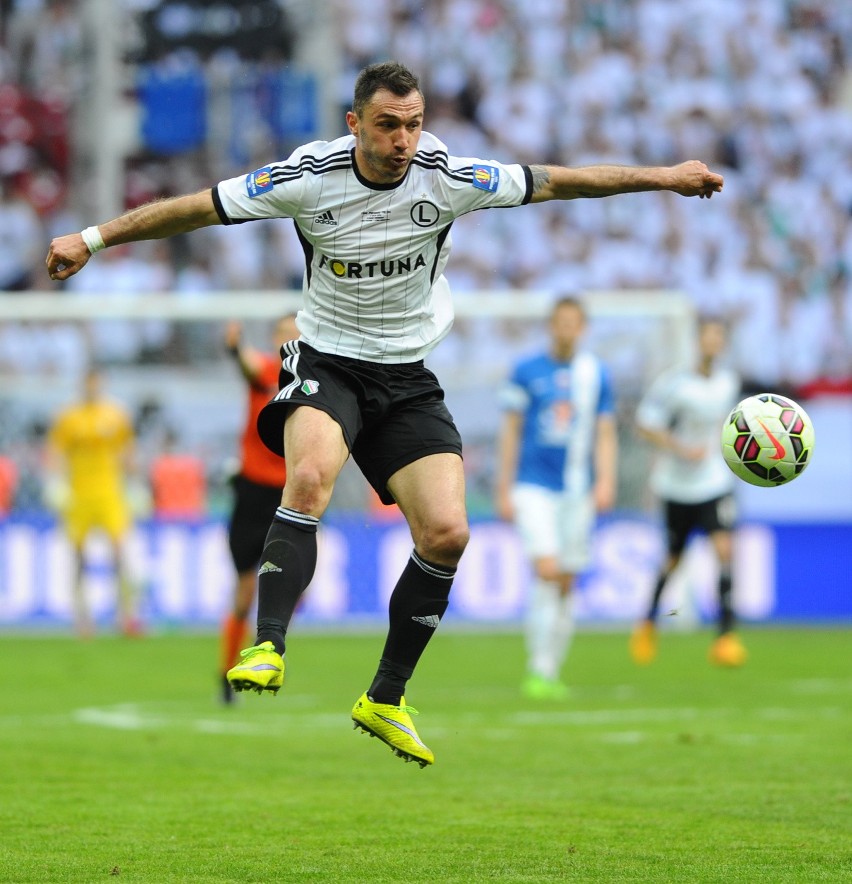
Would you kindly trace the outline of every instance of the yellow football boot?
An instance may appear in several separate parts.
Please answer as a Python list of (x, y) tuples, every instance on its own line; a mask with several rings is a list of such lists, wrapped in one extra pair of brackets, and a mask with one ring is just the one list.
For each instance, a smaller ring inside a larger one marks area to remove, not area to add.
[(748, 655), (746, 650), (737, 636), (730, 631), (719, 636), (712, 644), (709, 653), (710, 662), (718, 666), (734, 668), (742, 666), (746, 661)]
[(405, 704), (405, 697), (401, 698), (399, 705), (375, 703), (364, 693), (357, 701), (352, 711), (352, 718), (355, 728), (359, 728), (373, 737), (377, 737), (388, 745), (396, 755), (408, 762), (418, 762), (421, 768), (434, 762), (434, 753), (420, 740), (411, 718), (411, 714), (418, 714), (416, 709)]
[(658, 636), (655, 624), (648, 619), (638, 624), (631, 635), (629, 645), (630, 654), (635, 663), (642, 665), (650, 664), (656, 658), (658, 645)]
[(241, 661), (227, 672), (227, 680), (236, 692), (251, 690), (258, 692), (269, 691), (275, 694), (282, 687), (285, 667), (283, 659), (276, 651), (272, 642), (266, 641), (258, 645), (240, 651)]

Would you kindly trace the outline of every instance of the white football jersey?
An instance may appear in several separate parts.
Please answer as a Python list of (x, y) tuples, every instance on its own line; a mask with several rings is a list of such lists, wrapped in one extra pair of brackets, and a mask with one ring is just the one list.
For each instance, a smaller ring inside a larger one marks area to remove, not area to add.
[(716, 369), (708, 377), (698, 372), (672, 372), (664, 374), (653, 383), (639, 405), (636, 416), (639, 425), (650, 430), (667, 430), (685, 445), (704, 447), (705, 455), (700, 461), (688, 461), (664, 450), (659, 451), (650, 479), (650, 487), (660, 498), (682, 503), (698, 503), (729, 493), (734, 485), (734, 477), (721, 455), (721, 432), (724, 419), (737, 402), (741, 388), (739, 377), (730, 369)]
[(370, 183), (361, 176), (354, 163), (355, 138), (351, 135), (329, 142), (313, 142), (300, 147), (286, 160), (222, 182), (213, 189), (213, 198), (223, 224), (268, 218), (293, 217), (305, 254), (304, 305), (296, 317), (302, 340), (320, 351), (374, 362), (403, 363), (423, 359), (448, 332), (454, 319), (449, 287), (443, 275), (451, 247), (450, 228), (456, 217), (480, 209), (527, 204), (532, 195), (532, 176), (527, 166), (501, 164), (491, 160), (449, 156), (444, 144), (425, 131), (405, 177), (392, 185)]

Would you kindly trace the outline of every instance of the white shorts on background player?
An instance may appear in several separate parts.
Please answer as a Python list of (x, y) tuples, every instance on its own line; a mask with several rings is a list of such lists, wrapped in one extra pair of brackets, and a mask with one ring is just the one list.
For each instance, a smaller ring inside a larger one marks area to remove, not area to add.
[(518, 483), (513, 487), (511, 495), (515, 513), (515, 521), (525, 553), (533, 560), (548, 557), (556, 558), (561, 568), (570, 573), (576, 574), (586, 569), (591, 562), (593, 529), (595, 521), (595, 510), (592, 495), (570, 495), (534, 484)]

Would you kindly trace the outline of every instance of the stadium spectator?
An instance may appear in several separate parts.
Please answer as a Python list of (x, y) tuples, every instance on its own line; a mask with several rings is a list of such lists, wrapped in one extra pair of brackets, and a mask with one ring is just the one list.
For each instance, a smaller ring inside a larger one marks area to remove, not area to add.
[(258, 577), (257, 572), (269, 527), (279, 505), (286, 476), (284, 459), (270, 450), (262, 442), (257, 429), (257, 419), (262, 409), (278, 391), (278, 379), (282, 359), (277, 351), (286, 342), (294, 340), (299, 336), (294, 314), (288, 314), (275, 323), (271, 330), (271, 352), (265, 352), (243, 343), (240, 323), (229, 323), (225, 331), (225, 346), (237, 364), (246, 383), (248, 393), (246, 413), (240, 443), (239, 469), (231, 481), (234, 497), (228, 529), (229, 547), (237, 578), (230, 609), (222, 622), (220, 646), (220, 688), (223, 702), (232, 703), (235, 693), (226, 675), (237, 662), (246, 637), (247, 620), (255, 599)]
[(149, 474), (152, 503), (152, 514), (156, 519), (200, 521), (206, 513), (206, 473), (204, 461), (193, 453), (179, 450), (179, 436), (170, 427), (165, 434), (163, 449), (154, 459), (149, 468)]
[[(124, 246), (107, 255), (92, 274), (74, 280), (67, 288), (75, 294), (101, 296), (105, 299), (123, 299), (132, 300), (143, 294), (152, 295), (169, 291), (173, 282), (173, 270), (161, 243), (143, 243)], [(172, 326), (165, 320), (153, 318), (149, 319), (92, 319), (86, 323), (92, 350), (103, 363), (130, 363), (141, 360), (152, 353), (162, 354), (167, 348), (173, 333)]]
[(33, 287), (39, 252), (38, 243), (43, 237), (43, 229), (40, 219), (31, 204), (15, 193), (14, 183), (11, 178), (0, 177), (0, 291), (24, 291)]
[(0, 455), (0, 520), (5, 519), (12, 512), (19, 481), (19, 470), (14, 460), (6, 455)]
[[(641, 210), (624, 201), (614, 210), (599, 205), (550, 225), (522, 211), (505, 218), (463, 218), (453, 227), (457, 291), (500, 288), (553, 293), (567, 284), (577, 290), (624, 284), (685, 290), (700, 310), (728, 303), (736, 337), (737, 303), (747, 307), (738, 275), (748, 257), (744, 244), (753, 241), (772, 275), (784, 276), (792, 237), (804, 240), (814, 260), (796, 295), (817, 337), (822, 333), (816, 306), (838, 266), (850, 266), (848, 207), (852, 202), (852, 117), (848, 76), (852, 23), (845, 0), (821, 0), (819, 4), (763, 0), (748, 4), (638, 0), (629, 4), (464, 0), (414, 7), (406, 0), (385, 0), (369, 23), (345, 2), (334, 10), (342, 35), (344, 89), (364, 63), (374, 57), (403, 56), (423, 72), (433, 128), (461, 154), (473, 156), (501, 155), (501, 143), (545, 136), (552, 161), (629, 163), (700, 154), (725, 168), (727, 198), (702, 215), (699, 228), (665, 197), (644, 200)], [(69, 174), (68, 146), (55, 136), (64, 126), (47, 112), (58, 106), (73, 114), (85, 89), (82, 19), (75, 3), (31, 0), (11, 4), (0, 28), (0, 81), (18, 97), (0, 99), (0, 172), (27, 176), (38, 170)], [(274, 91), (261, 87), (270, 67), (215, 53), (204, 61), (207, 87), (215, 106), (203, 154), (131, 157), (161, 179), (148, 199), (197, 187), (213, 166), (221, 177), (235, 173), (234, 145), (274, 154), (273, 120), (263, 110)], [(292, 287), (292, 261), (281, 262), (277, 243), (257, 228), (224, 240), (226, 271), (217, 288)], [(741, 375), (774, 381), (776, 368), (751, 364), (766, 348), (740, 348), (734, 339), (731, 355)], [(529, 98), (522, 111), (529, 125), (496, 131), (489, 109), (506, 107), (515, 97)], [(782, 333), (781, 290), (771, 293), (761, 324), (768, 334)], [(154, 18), (147, 3), (124, 4), (136, 32)], [(199, 51), (189, 30), (183, 47), (170, 41), (166, 54)], [(573, 253), (591, 256), (585, 264), (562, 257), (569, 232)], [(821, 367), (807, 363), (799, 380), (806, 385), (816, 380)], [(711, 285), (699, 269), (715, 262), (720, 276)], [(253, 249), (260, 262), (238, 263), (243, 247)], [(508, 337), (502, 350), (510, 360), (520, 347)], [(6, 343), (0, 341), (0, 361), (11, 362)], [(128, 181), (128, 206), (140, 203)], [(236, 76), (257, 83), (236, 89)], [(52, 231), (55, 210), (41, 220)], [(243, 40), (240, 45), (255, 51), (261, 43)], [(295, 42), (279, 41), (287, 55)], [(40, 84), (57, 97), (45, 100)], [(253, 104), (243, 113), (233, 103)], [(252, 241), (234, 248), (241, 235)], [(799, 204), (816, 210), (795, 212)]]
[(78, 98), (85, 73), (84, 65), (87, 53), (82, 18), (77, 0), (44, 0), (44, 3), (26, 3), (12, 17), (8, 33), (9, 46), (18, 81), (38, 98), (45, 100), (58, 100), (67, 106)]
[[(790, 236), (803, 236), (818, 257), (815, 271), (802, 280), (798, 300), (809, 302), (825, 299), (821, 278), (831, 277), (844, 254), (835, 237), (824, 232), (832, 212), (846, 218), (852, 197), (852, 129), (846, 60), (852, 47), (852, 22), (842, 0), (829, 0), (814, 7), (771, 0), (753, 4), (713, 3), (691, 0), (673, 5), (651, 0), (594, 6), (564, 2), (525, 3), (453, 2), (411, 10), (405, 0), (388, 0), (384, 29), (367, 33), (358, 18), (341, 10), (344, 50), (353, 69), (368, 54), (416, 54), (430, 98), (438, 97), (442, 108), (456, 100), (470, 131), (454, 123), (453, 144), (473, 155), (486, 155), (477, 146), (484, 136), (496, 155), (502, 140), (551, 132), (554, 158), (570, 156), (574, 164), (702, 154), (726, 167), (727, 198), (702, 215), (698, 232), (694, 217), (663, 197), (636, 205), (595, 206), (568, 220), (568, 228), (581, 228), (593, 255), (583, 276), (568, 265), (572, 287), (587, 289), (615, 286), (674, 288), (686, 291), (701, 310), (708, 294), (732, 306), (729, 318), (736, 321), (741, 288), (737, 275), (749, 253), (743, 246), (757, 231), (757, 251), (766, 257), (770, 274), (783, 274)], [(520, 241), (553, 256), (561, 249), (558, 224), (542, 237), (531, 234), (528, 217), (516, 212), (500, 226), (494, 247), (478, 249), (484, 221), (466, 218), (453, 227), (454, 247), (460, 255), (493, 255), (475, 276), (460, 276), (456, 289), (490, 289), (502, 285), (522, 290), (559, 291), (559, 276), (553, 261), (528, 262), (521, 275), (500, 263), (505, 256), (516, 259), (527, 254)], [(536, 96), (523, 107), (529, 125), (496, 131), (489, 108), (504, 107), (519, 93)], [(743, 376), (762, 375), (750, 362), (767, 349), (738, 350), (731, 354)], [(709, 264), (711, 252), (726, 257), (718, 285), (710, 285), (696, 268)], [(780, 292), (775, 292), (761, 321), (772, 334), (781, 329)], [(411, 28), (418, 34), (442, 33), (442, 40), (412, 47)], [(803, 366), (806, 382), (819, 368), (810, 364)], [(659, 231), (680, 231), (681, 236), (660, 238)], [(813, 205), (815, 212), (795, 211), (799, 205)], [(532, 70), (534, 89), (524, 91)], [(621, 219), (615, 228), (609, 222), (614, 213)]]
[(596, 512), (612, 508), (616, 493), (617, 443), (613, 395), (608, 372), (595, 355), (579, 348), (587, 317), (581, 302), (569, 296), (557, 299), (550, 316), (548, 349), (520, 361), (512, 372), (502, 396), (506, 412), (499, 442), (496, 490), (498, 515), (516, 524), (534, 572), (526, 619), (527, 674), (521, 689), (531, 699), (564, 699), (569, 690), (560, 677), (574, 631), (573, 600), (576, 577), (590, 565), (592, 534)]
[(708, 535), (718, 561), (718, 636), (710, 648), (710, 661), (717, 665), (735, 667), (745, 663), (746, 651), (735, 632), (735, 613), (732, 595), (732, 542), (735, 519), (735, 501), (733, 495), (733, 475), (722, 458), (719, 443), (719, 428), (732, 407), (736, 404), (741, 389), (739, 376), (719, 362), (727, 341), (727, 331), (724, 323), (714, 318), (705, 318), (699, 324), (697, 365), (693, 371), (669, 371), (656, 380), (639, 405), (636, 416), (638, 431), (659, 451), (659, 459), (652, 472), (649, 484), (663, 506), (667, 547), (666, 557), (657, 577), (646, 615), (630, 637), (630, 651), (635, 662), (646, 665), (655, 659), (658, 646), (657, 622), (661, 598), (670, 577), (681, 561), (688, 542), (696, 531)]
[(86, 374), (82, 399), (59, 412), (50, 428), (47, 440), (48, 452), (46, 494), (50, 506), (60, 514), (65, 532), (73, 548), (76, 566), (72, 587), (75, 628), (82, 638), (93, 634), (94, 626), (85, 593), (86, 543), (94, 532), (103, 532), (110, 543), (117, 583), (116, 617), (121, 633), (134, 636), (141, 630), (136, 610), (136, 593), (126, 556), (125, 542), (133, 523), (127, 489), (128, 476), (135, 470), (133, 429), (129, 414), (123, 406), (104, 395), (100, 371), (92, 367)]
[(723, 178), (696, 159), (665, 167), (518, 165), (451, 155), (437, 137), (423, 131), (424, 99), (416, 78), (398, 62), (365, 67), (356, 80), (353, 108), (345, 117), (350, 134), (330, 142), (312, 142), (296, 150), (287, 160), (223, 181), (210, 190), (149, 204), (99, 226), (53, 239), (45, 262), (51, 279), (65, 280), (82, 270), (93, 254), (108, 245), (169, 236), (207, 226), (274, 217), (293, 217), (307, 248), (303, 308), (298, 315), (300, 340), (284, 345), (280, 394), (261, 412), (258, 427), (265, 444), (288, 458), (288, 478), (259, 567), (258, 642), (228, 674), (234, 688), (277, 691), (283, 683), (285, 634), (299, 598), (311, 580), (316, 563), (316, 532), (339, 474), (350, 454), (384, 501), (398, 503), (411, 529), (415, 548), (390, 598), (388, 638), (373, 681), (351, 711), (356, 725), (387, 742), (397, 755), (425, 766), (435, 757), (418, 737), (404, 698), (404, 689), (448, 605), (450, 588), (468, 537), (460, 438), (437, 380), (421, 361), (451, 329), (452, 313), (448, 283), (443, 275), (450, 247), (449, 228), (455, 218), (480, 209), (659, 190), (708, 199), (723, 188)]

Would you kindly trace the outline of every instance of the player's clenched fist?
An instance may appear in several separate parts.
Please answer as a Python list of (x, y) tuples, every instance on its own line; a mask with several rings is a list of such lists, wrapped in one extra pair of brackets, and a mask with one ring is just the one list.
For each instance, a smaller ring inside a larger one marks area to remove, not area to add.
[(80, 232), (54, 238), (51, 243), (47, 254), (46, 265), (50, 278), (54, 280), (65, 280), (76, 273), (85, 266), (92, 255)]
[(691, 160), (672, 167), (672, 171), (677, 179), (669, 189), (683, 196), (693, 196), (697, 195), (701, 198), (710, 198), (714, 192), (719, 192), (723, 189), (724, 179), (720, 174), (711, 172), (704, 163), (696, 160)]

